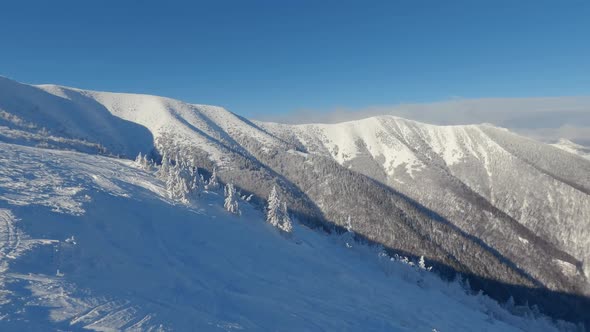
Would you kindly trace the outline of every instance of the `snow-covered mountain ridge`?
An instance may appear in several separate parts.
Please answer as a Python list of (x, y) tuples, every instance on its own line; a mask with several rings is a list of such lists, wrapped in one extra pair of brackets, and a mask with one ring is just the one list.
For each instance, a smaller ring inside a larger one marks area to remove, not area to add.
[(590, 159), (590, 148), (577, 144), (569, 140), (563, 138), (561, 139), (555, 143), (551, 144), (551, 145), (571, 153), (576, 154), (586, 159)]
[[(383, 116), (336, 124), (288, 125), (250, 121), (218, 107), (190, 104), (168, 98), (144, 95), (88, 91), (51, 85), (31, 86), (0, 78), (0, 140), (12, 143), (135, 157), (138, 152), (149, 153), (156, 158), (164, 153), (174, 159), (186, 159), (209, 171), (216, 167), (222, 181), (235, 183), (242, 191), (254, 194), (259, 201), (265, 198), (273, 185), (277, 185), (286, 197), (293, 212), (301, 221), (310, 226), (351, 226), (362, 237), (384, 245), (390, 250), (416, 256), (425, 256), (442, 270), (450, 269), (481, 278), (481, 288), (505, 301), (508, 289), (516, 285), (532, 290), (545, 289), (563, 294), (588, 296), (590, 292), (590, 162), (566, 151), (518, 136), (505, 130), (488, 125), (436, 126), (389, 116)], [(537, 296), (531, 303), (544, 302)]]
[(576, 328), (564, 323), (554, 324), (542, 316), (516, 317), (487, 297), (467, 295), (458, 283), (447, 283), (422, 268), (392, 260), (378, 248), (357, 244), (349, 234), (328, 236), (297, 224), (291, 236), (283, 236), (264, 220), (263, 214), (242, 200), (240, 217), (225, 211), (219, 191), (204, 191), (186, 206), (167, 199), (165, 183), (131, 161), (66, 151), (57, 151), (0, 143), (0, 329), (4, 331), (92, 330), (99, 331), (198, 331), (269, 330), (296, 331), (306, 330), (427, 331), (553, 331)]
[[(456, 178), (504, 212), (536, 232), (542, 232), (565, 251), (582, 259), (590, 259), (590, 164), (571, 155), (531, 140), (516, 136), (506, 130), (486, 125), (450, 126), (434, 126), (389, 116), (381, 116), (345, 123), (329, 125), (306, 125), (288, 126), (272, 124), (259, 124), (273, 133), (302, 143), (308, 152), (330, 156), (340, 164), (367, 175), (406, 193), (426, 206), (431, 205), (435, 208), (432, 195), (422, 199), (414, 189), (429, 176), (443, 176), (444, 172)], [(525, 170), (527, 179), (519, 179), (518, 170)], [(552, 225), (565, 228), (566, 233), (558, 229), (544, 230)], [(540, 210), (545, 210), (542, 219), (533, 214)], [(521, 148), (531, 146), (530, 157)], [(539, 158), (556, 159), (551, 161), (539, 160)], [(422, 189), (435, 191), (434, 186)], [(540, 187), (528, 188), (533, 184)], [(567, 193), (559, 196), (553, 193)], [(581, 205), (572, 207), (571, 203)], [(506, 181), (510, 177), (514, 181)]]

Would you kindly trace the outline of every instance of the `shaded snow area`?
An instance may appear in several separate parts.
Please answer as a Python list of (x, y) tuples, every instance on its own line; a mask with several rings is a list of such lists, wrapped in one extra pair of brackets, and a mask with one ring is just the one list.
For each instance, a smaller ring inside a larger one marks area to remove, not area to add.
[(391, 258), (380, 249), (355, 243), (349, 233), (330, 235), (295, 224), (293, 233), (285, 235), (264, 221), (264, 215), (242, 200), (240, 216), (223, 210), (223, 192), (205, 192), (188, 205), (174, 203), (166, 198), (164, 184), (152, 174), (135, 167), (133, 162), (72, 152), (48, 150), (0, 143), (0, 331), (94, 330), (99, 331), (135, 330), (140, 331), (321, 331), (550, 331), (559, 329), (543, 317), (513, 316), (486, 296), (466, 294), (458, 283), (446, 283), (418, 265)]

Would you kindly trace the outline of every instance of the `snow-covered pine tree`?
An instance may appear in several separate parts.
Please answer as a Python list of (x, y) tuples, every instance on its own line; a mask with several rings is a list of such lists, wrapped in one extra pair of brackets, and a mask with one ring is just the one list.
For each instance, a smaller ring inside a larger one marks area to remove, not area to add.
[(206, 187), (205, 185), (205, 189), (210, 190), (216, 190), (219, 186), (219, 184), (217, 178), (216, 168), (213, 168), (213, 170), (210, 178), (208, 181)]
[(424, 261), (424, 256), (420, 256), (420, 259), (418, 265), (420, 269), (426, 269), (425, 260)]
[(144, 155), (140, 152), (136, 158), (135, 161), (136, 166), (137, 166), (142, 169), (147, 171), (151, 171), (152, 167), (152, 165), (150, 161), (149, 162), (147, 158), (147, 154), (145, 155)]
[(151, 161), (147, 159), (147, 154), (145, 155), (143, 155), (143, 157), (141, 160), (141, 165), (143, 169), (147, 171), (151, 171), (152, 169), (152, 163)]
[(191, 196), (199, 196), (200, 194), (200, 186), (201, 188), (200, 178), (196, 167), (192, 166), (189, 169), (190, 176), (188, 177), (190, 178), (189, 185), (189, 191)]
[(175, 196), (180, 203), (188, 204), (189, 202), (189, 185), (186, 178), (182, 176), (182, 172), (178, 172), (177, 178), (174, 190), (175, 190)]
[(225, 185), (224, 191), (225, 197), (224, 208), (228, 211), (235, 214), (240, 214), (239, 208), (239, 204), (237, 199), (238, 195), (236, 193), (235, 187), (230, 183), (229, 183)]
[(421, 256), (419, 261), (418, 263), (418, 267), (423, 270), (431, 271), (432, 269), (432, 267), (428, 267), (426, 266), (424, 256)]
[(267, 222), (276, 227), (280, 224), (280, 201), (277, 190), (275, 186), (273, 186), (270, 193), (268, 198), (267, 213)]
[(174, 191), (176, 172), (175, 166), (171, 166), (166, 162), (162, 161), (162, 166), (160, 170), (160, 177), (165, 181), (167, 193), (169, 197), (169, 198), (174, 199)]
[(274, 185), (268, 198), (267, 213), (267, 222), (283, 231), (288, 233), (292, 231), (292, 223), (288, 213), (288, 211), (286, 203), (281, 201), (277, 190)]
[(167, 192), (169, 198), (179, 201), (182, 203), (187, 204), (189, 203), (190, 185), (190, 181), (186, 170), (182, 168), (179, 164), (174, 164), (176, 165), (168, 166), (168, 174), (165, 179)]
[(164, 152), (162, 158), (161, 166), (160, 167), (158, 171), (158, 177), (161, 179), (166, 181), (168, 178), (170, 167), (170, 163), (168, 158), (166, 152)]
[(282, 219), (279, 228), (285, 232), (289, 233), (292, 232), (293, 227), (292, 224), (291, 218), (289, 216), (287, 208), (286, 202), (282, 202), (281, 209)]
[(135, 162), (137, 165), (141, 165), (143, 158), (143, 156), (141, 152), (140, 151), (135, 160)]
[(186, 175), (186, 171), (177, 164), (173, 167), (171, 172), (172, 184), (171, 191), (172, 189), (172, 197), (182, 203), (187, 204), (189, 201), (189, 193), (190, 193), (188, 180)]

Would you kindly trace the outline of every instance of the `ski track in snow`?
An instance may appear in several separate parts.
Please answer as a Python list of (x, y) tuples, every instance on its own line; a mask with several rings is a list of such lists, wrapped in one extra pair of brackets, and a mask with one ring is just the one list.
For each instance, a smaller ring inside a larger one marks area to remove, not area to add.
[[(138, 174), (130, 174), (129, 162), (74, 153), (30, 148), (24, 148), (0, 143), (0, 148), (3, 152), (0, 157), (0, 200), (16, 206), (37, 205), (48, 207), (56, 213), (78, 216), (84, 214), (83, 204), (89, 202), (89, 196), (81, 195), (81, 191), (96, 190), (104, 191), (114, 196), (128, 197), (129, 193), (106, 178), (111, 177), (127, 178), (128, 182), (135, 185), (143, 184), (145, 188), (163, 193), (155, 184), (156, 180), (146, 180)], [(54, 321), (61, 322), (69, 320), (71, 325), (99, 331), (114, 330), (164, 330), (163, 325), (150, 326), (151, 316), (147, 314), (142, 317), (137, 317), (141, 312), (126, 302), (115, 306), (113, 301), (96, 299), (92, 297), (80, 299), (73, 295), (76, 291), (75, 286), (58, 276), (30, 273), (26, 274), (9, 272), (10, 262), (15, 260), (38, 245), (47, 245), (59, 248), (61, 241), (50, 239), (32, 239), (21, 231), (17, 226), (17, 219), (9, 209), (0, 209), (0, 302), (7, 308), (12, 308), (15, 295), (10, 290), (10, 284), (24, 281), (33, 298), (19, 303), (25, 306), (40, 306), (50, 308), (50, 318)], [(0, 315), (6, 319), (11, 315), (3, 310)], [(121, 170), (127, 170), (126, 174), (122, 176)], [(13, 167), (16, 160), (20, 167)], [(64, 156), (69, 162), (64, 164)]]

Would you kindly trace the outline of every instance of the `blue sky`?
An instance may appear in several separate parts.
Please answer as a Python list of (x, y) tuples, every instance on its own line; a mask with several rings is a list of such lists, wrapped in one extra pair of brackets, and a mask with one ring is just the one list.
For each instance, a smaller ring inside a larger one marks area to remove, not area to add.
[(163, 95), (196, 103), (221, 105), (239, 114), (258, 117), (302, 110), (360, 109), (376, 105), (431, 102), (455, 98), (559, 96), (590, 95), (590, 1), (392, 1), (195, 1), (179, 2), (121, 1), (3, 1), (0, 5), (0, 74), (26, 83), (53, 83), (89, 89)]

